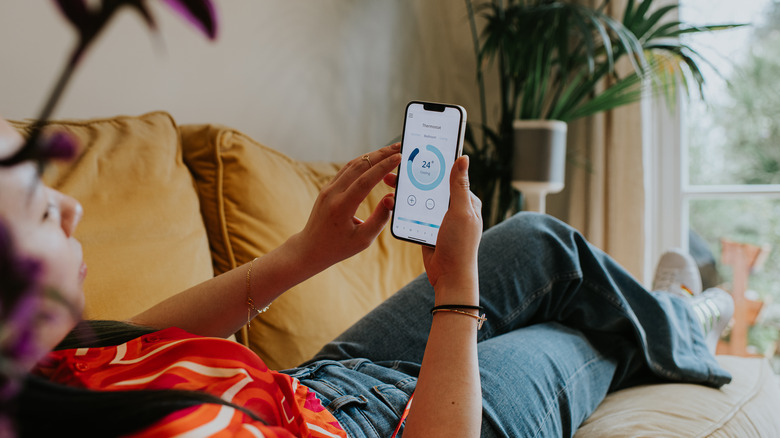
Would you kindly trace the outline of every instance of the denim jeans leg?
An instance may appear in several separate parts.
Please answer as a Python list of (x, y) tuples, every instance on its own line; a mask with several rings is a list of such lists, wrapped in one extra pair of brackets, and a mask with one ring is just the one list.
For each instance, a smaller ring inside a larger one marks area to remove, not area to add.
[[(489, 319), (478, 335), (483, 398), (483, 435), (488, 436), (533, 436), (570, 435), (595, 408), (608, 391), (653, 379), (698, 383), (719, 386), (731, 380), (729, 374), (720, 367), (706, 348), (703, 335), (691, 310), (683, 300), (666, 292), (649, 292), (606, 254), (588, 243), (576, 230), (548, 216), (523, 212), (484, 233), (479, 252), (480, 299)], [(311, 362), (364, 358), (415, 378), (423, 355), (431, 322), (430, 310), (434, 300), (433, 290), (423, 274), (406, 286), (321, 350)], [(397, 419), (382, 417), (371, 424), (390, 424)], [(409, 380), (406, 392), (415, 385)]]
[(481, 437), (571, 437), (584, 420), (590, 416), (606, 395), (616, 368), (616, 359), (599, 353), (582, 333), (556, 323), (544, 323), (516, 330), (479, 343), (479, 356), (480, 374), (483, 390), (483, 413)]
[(480, 292), (490, 320), (480, 337), (490, 337), (532, 324), (554, 321), (584, 333), (594, 345), (605, 348), (620, 339), (627, 347), (615, 353), (619, 362), (612, 390), (649, 380), (680, 381), (718, 386), (730, 381), (730, 375), (719, 366), (706, 347), (703, 333), (692, 310), (683, 299), (665, 292), (649, 292), (626, 271), (605, 253), (587, 242), (581, 234), (569, 226), (549, 216), (530, 213), (522, 213), (491, 229), (483, 238), (483, 245), (491, 251), (480, 259)]
[[(597, 407), (608, 391), (616, 366), (616, 361), (611, 354), (601, 354), (582, 333), (552, 322), (521, 328), (479, 343), (478, 350), (483, 406), (481, 437), (533, 437), (572, 436), (579, 426)], [(388, 437), (397, 425), (409, 395), (413, 392), (416, 380), (398, 369), (378, 365), (367, 360), (355, 359), (336, 362), (324, 360), (289, 373), (317, 394), (325, 407), (332, 412), (351, 437), (360, 438)]]
[(306, 367), (285, 371), (315, 393), (325, 408), (332, 413), (350, 438), (385, 438), (390, 437), (398, 424), (407, 402), (415, 388), (417, 379), (402, 371), (389, 367), (379, 365), (364, 359), (337, 361), (319, 361)]
[[(555, 321), (582, 332), (596, 344), (612, 335), (620, 336), (634, 346), (622, 350), (614, 388), (618, 388), (633, 382), (638, 370), (667, 380), (705, 383), (716, 387), (730, 381), (728, 373), (721, 369), (708, 351), (694, 315), (682, 300), (670, 294), (649, 292), (611, 258), (587, 242), (576, 230), (549, 216), (531, 213), (521, 213), (488, 230), (483, 237), (479, 252), (480, 302), (486, 309), (488, 320), (479, 335), (479, 342), (533, 324)], [(429, 310), (433, 304), (433, 291), (426, 277), (421, 275), (321, 350), (314, 359), (368, 358), (375, 361), (396, 361), (421, 362), (431, 321)]]

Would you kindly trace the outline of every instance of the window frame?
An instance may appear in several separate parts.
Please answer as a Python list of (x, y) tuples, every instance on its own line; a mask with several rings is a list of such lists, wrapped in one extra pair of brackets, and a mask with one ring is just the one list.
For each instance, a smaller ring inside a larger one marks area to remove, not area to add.
[[(683, 97), (678, 95), (674, 110), (670, 111), (669, 106), (660, 98), (647, 98), (642, 103), (643, 137), (643, 155), (645, 159), (645, 224), (644, 283), (651, 284), (656, 264), (663, 252), (671, 248), (680, 248), (688, 252), (689, 246), (690, 201), (702, 199), (723, 199), (751, 197), (765, 199), (780, 199), (780, 184), (772, 185), (708, 185), (690, 184), (688, 147), (684, 133), (687, 106)], [(666, 0), (662, 4), (680, 4), (681, 0)]]
[(749, 184), (734, 184), (714, 185), (690, 184), (688, 148), (684, 133), (686, 106), (682, 100), (676, 105), (677, 111), (671, 113), (665, 104), (657, 99), (651, 99), (644, 107), (647, 137), (645, 142), (646, 172), (646, 216), (647, 224), (644, 271), (644, 284), (651, 284), (656, 264), (663, 252), (671, 248), (680, 248), (688, 252), (689, 232), (690, 202), (695, 200), (710, 199), (738, 199), (748, 197), (763, 199), (780, 199), (780, 184), (753, 185)]
[(656, 264), (663, 252), (675, 247), (687, 250), (688, 246), (682, 234), (684, 221), (682, 203), (682, 162), (680, 154), (682, 150), (682, 116), (680, 111), (670, 112), (668, 105), (656, 98), (643, 101), (643, 121), (645, 137), (644, 145), (646, 198), (645, 219), (647, 224), (645, 238), (644, 276), (643, 281), (647, 286), (651, 284)]

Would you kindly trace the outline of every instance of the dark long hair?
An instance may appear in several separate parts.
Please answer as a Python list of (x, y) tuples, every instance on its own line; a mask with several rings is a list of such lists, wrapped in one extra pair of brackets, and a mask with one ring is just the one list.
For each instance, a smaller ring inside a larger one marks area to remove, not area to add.
[[(257, 421), (266, 423), (254, 413), (243, 407), (232, 404), (210, 394), (193, 391), (167, 390), (101, 391), (70, 387), (51, 382), (43, 378), (31, 375), (26, 378), (21, 392), (17, 398), (15, 416), (19, 436), (26, 437), (55, 436), (67, 431), (73, 431), (84, 437), (109, 437), (126, 435), (152, 425), (167, 415), (180, 410), (207, 403), (226, 405), (242, 411)], [(86, 347), (102, 347), (120, 344), (156, 330), (150, 328), (114, 321), (86, 321), (79, 324), (55, 349), (66, 349)]]

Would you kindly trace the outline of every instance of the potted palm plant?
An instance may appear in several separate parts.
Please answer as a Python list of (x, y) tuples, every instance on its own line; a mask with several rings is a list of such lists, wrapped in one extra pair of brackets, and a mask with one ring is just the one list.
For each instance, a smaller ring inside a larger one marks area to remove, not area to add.
[[(555, 121), (550, 126), (560, 131), (560, 124), (639, 101), (646, 93), (662, 93), (671, 104), (681, 90), (687, 96), (693, 85), (701, 93), (704, 80), (698, 64), (705, 61), (697, 51), (680, 39), (682, 35), (731, 28), (737, 25), (716, 25), (694, 26), (683, 23), (674, 18), (677, 5), (655, 7), (653, 0), (628, 0), (621, 20), (603, 12), (611, 0), (605, 0), (597, 7), (589, 7), (575, 0), (466, 0), (477, 59), (477, 75), (483, 124), (477, 129), (468, 129), (467, 150), (472, 159), (472, 186), (482, 200), (486, 226), (493, 225), (517, 208), (517, 197), (511, 183), (515, 151), (515, 138), (523, 129), (519, 120), (532, 120), (533, 129), (539, 129), (541, 121)], [(495, 127), (486, 125), (485, 68), (492, 65), (498, 76), (498, 115)], [(481, 34), (477, 30), (476, 16), (485, 19)], [(616, 66), (620, 61), (628, 72), (620, 74)]]

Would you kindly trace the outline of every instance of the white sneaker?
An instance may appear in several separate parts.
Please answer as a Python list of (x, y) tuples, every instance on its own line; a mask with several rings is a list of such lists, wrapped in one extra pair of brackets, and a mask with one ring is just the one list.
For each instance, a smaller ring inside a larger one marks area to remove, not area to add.
[(699, 270), (697, 265), (693, 258), (688, 254), (678, 249), (673, 249), (664, 253), (659, 260), (652, 285), (652, 290), (661, 290), (670, 292), (685, 297), (698, 296), (702, 291), (702, 282)]
[(710, 288), (695, 297), (691, 298), (689, 302), (702, 326), (705, 336), (705, 341), (710, 352), (715, 354), (717, 344), (723, 332), (728, 325), (734, 313), (734, 304), (732, 296), (727, 292), (718, 288)]

